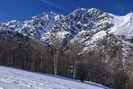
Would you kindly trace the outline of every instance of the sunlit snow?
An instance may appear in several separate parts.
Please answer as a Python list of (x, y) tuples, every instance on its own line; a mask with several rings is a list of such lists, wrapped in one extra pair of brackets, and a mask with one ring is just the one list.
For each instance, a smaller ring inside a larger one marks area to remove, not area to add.
[(61, 77), (54, 76), (50, 75), (43, 74), (39, 74), (31, 72), (29, 72), (25, 71), (12, 68), (2, 67), (0, 67), (0, 89), (105, 89), (105, 88), (99, 85), (99, 86), (95, 84), (83, 83), (73, 80)]

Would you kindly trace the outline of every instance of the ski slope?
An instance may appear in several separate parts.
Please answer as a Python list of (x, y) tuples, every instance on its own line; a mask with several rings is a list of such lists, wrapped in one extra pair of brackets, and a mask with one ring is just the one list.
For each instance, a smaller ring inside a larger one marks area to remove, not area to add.
[(0, 89), (107, 89), (102, 86), (94, 84), (89, 84), (83, 83), (69, 79), (60, 77), (53, 76), (45, 74), (41, 74), (30, 72), (25, 71), (13, 68), (11, 68), (0, 66)]

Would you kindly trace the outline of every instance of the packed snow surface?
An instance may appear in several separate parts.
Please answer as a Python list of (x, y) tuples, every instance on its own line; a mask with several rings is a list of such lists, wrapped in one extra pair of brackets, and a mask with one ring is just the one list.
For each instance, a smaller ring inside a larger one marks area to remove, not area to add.
[(25, 71), (12, 68), (11, 68), (0, 66), (0, 89), (108, 89), (103, 87), (99, 85), (97, 85), (92, 83), (92, 84), (87, 83), (83, 83), (69, 79), (66, 78), (58, 77), (46, 74), (41, 74), (30, 72)]

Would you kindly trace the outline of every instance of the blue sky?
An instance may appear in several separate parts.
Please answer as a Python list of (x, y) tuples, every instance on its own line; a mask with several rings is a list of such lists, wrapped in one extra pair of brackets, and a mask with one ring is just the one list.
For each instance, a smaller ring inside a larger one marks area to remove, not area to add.
[(107, 12), (110, 12), (119, 15), (125, 15), (125, 14), (130, 12), (133, 11), (133, 0), (0, 0), (0, 22), (2, 21), (6, 21), (15, 19), (19, 20), (23, 19), (27, 19), (28, 18), (42, 13), (43, 12), (47, 12), (52, 11), (58, 13), (64, 14), (66, 15), (74, 10), (74, 9), (79, 8), (98, 8)]

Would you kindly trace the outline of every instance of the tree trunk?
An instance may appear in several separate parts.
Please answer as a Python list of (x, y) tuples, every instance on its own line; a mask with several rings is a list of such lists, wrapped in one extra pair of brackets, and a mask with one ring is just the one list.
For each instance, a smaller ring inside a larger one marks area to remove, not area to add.
[(54, 74), (57, 75), (57, 70), (58, 72), (57, 68), (58, 70), (58, 61), (59, 51), (57, 51), (54, 56)]
[(77, 66), (77, 61), (75, 61), (73, 67), (73, 79), (77, 79), (76, 78)]

